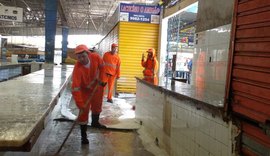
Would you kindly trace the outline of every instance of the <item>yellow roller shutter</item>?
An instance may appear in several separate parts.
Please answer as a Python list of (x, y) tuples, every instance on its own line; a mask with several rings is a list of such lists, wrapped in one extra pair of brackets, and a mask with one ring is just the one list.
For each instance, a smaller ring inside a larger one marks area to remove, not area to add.
[(157, 49), (158, 45), (159, 28), (158, 24), (141, 23), (129, 22), (120, 22), (119, 29), (119, 55), (121, 59), (121, 78), (117, 82), (117, 92), (136, 93), (136, 84), (135, 77), (143, 77), (142, 73), (143, 69), (141, 66), (141, 57), (144, 52), (146, 57), (146, 49), (153, 48)]

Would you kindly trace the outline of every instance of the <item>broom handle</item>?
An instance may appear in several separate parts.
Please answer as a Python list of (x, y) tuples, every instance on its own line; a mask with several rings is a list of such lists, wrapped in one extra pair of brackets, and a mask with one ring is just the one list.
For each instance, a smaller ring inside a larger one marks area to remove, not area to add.
[[(70, 129), (67, 135), (62, 143), (60, 147), (54, 155), (55, 156), (57, 156), (60, 152), (65, 143), (73, 130), (78, 121), (78, 118), (80, 114), (81, 116), (81, 113), (83, 112), (79, 111), (79, 114), (77, 118), (75, 121), (74, 119), (74, 121), (71, 128)], [(87, 106), (88, 102), (89, 103), (93, 96), (95, 92), (98, 87), (99, 84), (97, 83), (95, 87), (87, 100), (84, 104), (84, 106)]]

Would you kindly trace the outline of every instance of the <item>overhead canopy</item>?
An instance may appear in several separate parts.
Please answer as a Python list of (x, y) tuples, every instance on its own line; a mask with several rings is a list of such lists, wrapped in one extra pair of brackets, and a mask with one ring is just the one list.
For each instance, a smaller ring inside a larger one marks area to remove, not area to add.
[[(69, 29), (69, 34), (102, 34), (107, 33), (108, 29), (112, 29), (107, 26), (108, 21), (114, 12), (120, 2), (141, 3), (157, 3), (159, 0), (126, 0), (128, 1), (111, 0), (58, 0), (58, 9), (57, 24), (57, 28), (61, 28), (61, 26), (68, 26), (70, 30)], [(14, 35), (21, 36), (44, 35), (45, 16), (44, 9), (45, 7), (44, 0), (0, 0), (0, 6), (18, 7), (23, 8), (23, 22), (1, 21), (0, 24), (0, 35)], [(61, 29), (57, 29), (57, 34), (61, 34)]]

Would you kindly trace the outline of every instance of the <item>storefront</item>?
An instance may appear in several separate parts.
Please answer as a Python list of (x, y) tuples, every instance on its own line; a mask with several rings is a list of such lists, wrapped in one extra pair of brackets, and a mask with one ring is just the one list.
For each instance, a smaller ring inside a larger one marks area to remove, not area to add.
[(160, 58), (161, 62), (160, 73), (160, 85), (167, 83), (170, 79), (174, 79), (181, 80), (185, 82), (190, 82), (190, 77), (192, 65), (192, 61), (194, 49), (195, 36), (196, 24), (195, 26), (198, 7), (198, 2), (196, 2), (179, 11), (174, 14), (167, 17), (163, 19), (162, 24), (162, 39), (161, 43), (163, 43), (161, 46), (161, 54)]
[(142, 70), (143, 72), (143, 68), (141, 65), (141, 58), (143, 53), (146, 53), (147, 49), (152, 48), (158, 49), (159, 28), (160, 14), (161, 10), (160, 6), (156, 6), (136, 4), (130, 4), (120, 3), (120, 4), (114, 15), (116, 17), (111, 19), (115, 20), (108, 23), (115, 23), (114, 27), (111, 30), (102, 40), (99, 44), (99, 49), (103, 52), (109, 51), (111, 43), (117, 43), (119, 46), (118, 56), (119, 54), (121, 61), (121, 75), (119, 80), (117, 80), (116, 87), (116, 92), (121, 93), (136, 93), (136, 81), (135, 77), (143, 77)]

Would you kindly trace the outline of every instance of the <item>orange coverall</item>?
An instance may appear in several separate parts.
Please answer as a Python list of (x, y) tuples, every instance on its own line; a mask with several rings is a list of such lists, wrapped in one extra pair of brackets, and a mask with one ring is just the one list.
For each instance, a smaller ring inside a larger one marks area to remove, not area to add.
[(151, 83), (155, 85), (159, 85), (158, 84), (157, 74), (156, 76), (158, 69), (158, 62), (155, 55), (155, 51), (153, 49), (152, 54), (153, 52), (152, 57), (153, 58), (147, 58), (146, 62), (145, 60), (144, 62), (142, 59), (141, 64), (145, 69), (143, 71), (144, 79), (142, 80), (144, 80)]
[[(102, 110), (103, 90), (103, 86), (99, 85), (98, 82), (101, 78), (103, 69), (103, 62), (101, 58), (98, 54), (92, 53), (88, 53), (88, 57), (90, 61), (90, 68), (87, 68), (77, 61), (74, 68), (72, 78), (72, 94), (74, 99), (77, 106), (80, 110), (83, 110), (78, 117), (78, 119), (79, 123), (83, 124), (87, 124), (88, 122), (89, 110), (91, 108), (92, 114), (99, 114)], [(97, 86), (96, 91), (89, 102), (89, 103), (85, 104), (88, 99), (91, 95), (97, 84)]]
[(115, 78), (120, 78), (120, 64), (121, 64), (119, 56), (116, 54), (112, 55), (111, 52), (106, 52), (103, 57), (104, 65), (104, 77), (103, 82), (107, 82), (108, 84), (108, 94), (107, 99), (112, 99), (112, 93), (114, 86)]

